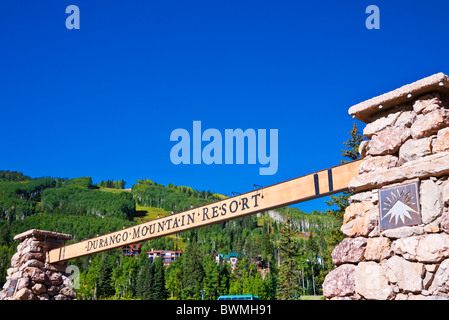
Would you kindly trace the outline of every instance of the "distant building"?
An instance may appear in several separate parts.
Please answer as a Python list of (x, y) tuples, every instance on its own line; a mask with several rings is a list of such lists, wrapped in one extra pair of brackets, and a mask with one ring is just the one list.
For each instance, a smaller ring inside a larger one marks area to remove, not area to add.
[(209, 255), (213, 255), (217, 264), (221, 264), (224, 262), (230, 263), (231, 264), (231, 268), (234, 269), (238, 260), (238, 254), (234, 252), (232, 252), (228, 255), (221, 254), (219, 253), (214, 249)]
[(267, 268), (267, 264), (263, 258), (262, 255), (258, 255), (256, 260), (257, 268), (258, 270), (262, 270), (266, 268)]
[(118, 248), (122, 253), (122, 254), (126, 256), (130, 256), (137, 257), (140, 253), (140, 244), (133, 244), (129, 245)]
[(231, 264), (231, 268), (234, 269), (238, 260), (238, 257), (237, 259), (238, 254), (234, 252), (232, 252), (228, 255), (223, 255), (223, 260), (226, 261)]
[[(232, 273), (238, 261), (238, 254), (234, 252), (231, 252), (231, 253), (227, 255), (218, 253), (215, 249), (207, 255), (212, 256), (210, 255), (214, 256), (215, 260), (217, 264), (222, 264), (225, 262), (230, 264), (231, 266)], [(262, 255), (258, 255), (255, 262), (256, 264), (257, 269), (261, 274), (264, 280), (265, 276), (269, 271), (269, 264), (263, 259)], [(242, 250), (242, 255), (245, 256), (243, 252)]]
[(175, 259), (180, 257), (182, 253), (182, 250), (176, 250), (178, 251), (170, 250), (154, 250), (152, 247), (151, 252), (147, 252), (148, 257), (149, 261), (153, 262), (156, 258), (161, 257), (165, 266), (169, 265), (175, 261)]
[(216, 264), (222, 264), (223, 262), (223, 255), (219, 254), (215, 249), (213, 251), (208, 254), (208, 256), (212, 256), (211, 255), (215, 258)]

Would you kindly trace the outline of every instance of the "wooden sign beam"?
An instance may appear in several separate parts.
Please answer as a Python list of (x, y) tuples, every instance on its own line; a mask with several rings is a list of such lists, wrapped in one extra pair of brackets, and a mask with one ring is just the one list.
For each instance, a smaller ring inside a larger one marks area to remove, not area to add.
[(54, 263), (108, 250), (192, 229), (273, 209), (329, 195), (347, 190), (350, 180), (357, 175), (360, 164), (360, 160), (334, 167), (314, 173), (262, 188), (202, 206), (144, 223), (90, 239), (51, 250), (49, 254), (49, 262)]

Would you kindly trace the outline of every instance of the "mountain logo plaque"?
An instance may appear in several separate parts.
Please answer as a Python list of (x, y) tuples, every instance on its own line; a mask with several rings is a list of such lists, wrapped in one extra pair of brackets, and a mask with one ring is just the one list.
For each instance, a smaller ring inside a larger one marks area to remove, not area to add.
[(380, 189), (379, 194), (380, 228), (382, 230), (383, 230), (405, 226), (409, 226), (421, 224), (421, 216), (419, 199), (418, 184), (417, 182), (411, 184), (385, 189)]

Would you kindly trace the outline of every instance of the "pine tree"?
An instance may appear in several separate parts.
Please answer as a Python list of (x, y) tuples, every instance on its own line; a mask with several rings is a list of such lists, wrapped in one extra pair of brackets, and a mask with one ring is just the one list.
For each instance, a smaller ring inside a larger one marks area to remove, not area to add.
[[(360, 133), (355, 122), (350, 132), (349, 130), (350, 138), (345, 142), (343, 142), (347, 149), (342, 151), (342, 158), (347, 158), (350, 160), (341, 160), (341, 163), (345, 163), (356, 160), (360, 158), (359, 151), (359, 147), (364, 138)], [(331, 210), (326, 211), (339, 219), (343, 219), (343, 216), (348, 205), (348, 200), (352, 193), (349, 192), (343, 192), (343, 194), (339, 194), (335, 196), (330, 196), (331, 200), (325, 202), (329, 206), (336, 206), (339, 208)]]
[[(324, 267), (321, 271), (320, 275), (317, 280), (321, 284), (329, 271), (334, 267), (332, 263), (331, 252), (344, 238), (344, 236), (340, 229), (341, 223), (343, 222), (343, 218), (345, 211), (349, 204), (348, 199), (353, 194), (347, 191), (342, 193), (332, 196), (330, 201), (326, 201), (326, 204), (330, 207), (336, 206), (338, 208), (332, 210), (328, 209), (327, 212), (337, 218), (340, 223), (334, 228), (329, 229), (324, 237), (327, 247), (323, 255)], [(354, 122), (352, 130), (349, 133), (350, 137), (344, 144), (347, 150), (342, 150), (342, 157), (350, 160), (341, 160), (342, 163), (356, 160), (360, 158), (359, 151), (359, 147), (364, 138), (363, 136), (358, 130), (356, 123)]]
[(220, 281), (220, 266), (216, 262), (213, 255), (209, 256), (206, 256), (203, 264), (205, 269), (204, 286), (205, 293), (204, 296), (206, 300), (215, 300), (219, 297)]
[(348, 158), (351, 160), (341, 160), (342, 163), (345, 163), (356, 160), (360, 157), (359, 152), (359, 147), (361, 143), (364, 139), (364, 137), (358, 130), (357, 124), (354, 122), (352, 130), (349, 133), (351, 137), (345, 142), (343, 143), (346, 147), (346, 150), (342, 150), (341, 149), (343, 158)]
[[(342, 158), (348, 158), (349, 160), (342, 159), (341, 162), (342, 164), (359, 159), (359, 147), (364, 138), (359, 132), (356, 123), (354, 122), (352, 130), (349, 133), (350, 137), (347, 141), (343, 143), (347, 149), (342, 151)], [(348, 200), (351, 195), (351, 192), (342, 192), (344, 193), (333, 196), (330, 196), (331, 200), (326, 202), (327, 205), (331, 207), (333, 206), (337, 206), (337, 209), (329, 210), (328, 208), (327, 212), (332, 215), (341, 220), (342, 221), (345, 210), (348, 205)]]
[(295, 239), (298, 234), (296, 226), (292, 222), (290, 212), (287, 210), (285, 221), (280, 230), (280, 237), (279, 242), (280, 256), (282, 260), (279, 270), (279, 282), (277, 290), (278, 295), (278, 299), (287, 300), (298, 299), (300, 294), (299, 285), (299, 265), (297, 259), (299, 255), (298, 248)]
[(97, 297), (108, 297), (114, 295), (115, 291), (111, 281), (113, 265), (113, 256), (106, 253), (103, 253), (100, 260), (100, 265), (98, 278), (97, 285)]
[(268, 291), (263, 279), (261, 273), (256, 271), (255, 275), (252, 279), (251, 288), (252, 286), (251, 293), (256, 296), (258, 296), (260, 300), (265, 300), (267, 299)]
[(165, 300), (167, 297), (167, 292), (165, 286), (165, 268), (161, 257), (158, 257), (153, 261), (154, 269), (152, 294), (152, 299), (155, 300)]
[(270, 265), (270, 271), (266, 276), (264, 281), (266, 288), (266, 295), (267, 293), (266, 299), (269, 300), (275, 300), (277, 296), (278, 276), (278, 269), (275, 262)]
[(184, 252), (182, 256), (183, 260), (183, 276), (184, 274), (183, 282), (183, 299), (201, 299), (201, 291), (203, 282), (204, 274), (204, 270), (202, 264), (202, 258), (197, 245), (195, 241), (193, 241), (187, 245)]
[(220, 267), (220, 276), (219, 283), (220, 281), (219, 291), (219, 295), (226, 295), (229, 293), (230, 281), (230, 273), (231, 275), (230, 269), (230, 265), (228, 264), (222, 264)]
[(239, 258), (232, 273), (231, 277), (231, 281), (229, 289), (229, 295), (240, 295), (245, 294), (244, 289), (245, 291), (245, 284), (247, 284), (249, 276), (249, 265), (247, 255)]
[(175, 261), (167, 268), (166, 273), (166, 286), (169, 296), (178, 300), (182, 299), (182, 285), (183, 281), (182, 264), (182, 259), (175, 259)]
[(136, 288), (136, 292), (138, 297), (144, 300), (151, 300), (153, 297), (152, 286), (153, 288), (154, 265), (146, 258), (143, 262), (138, 276)]

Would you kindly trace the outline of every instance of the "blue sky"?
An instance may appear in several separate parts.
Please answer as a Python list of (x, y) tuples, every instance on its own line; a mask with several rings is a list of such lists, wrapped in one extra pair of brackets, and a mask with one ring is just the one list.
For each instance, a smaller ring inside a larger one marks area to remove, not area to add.
[[(447, 30), (449, 4), (446, 0), (412, 1), (249, 1), (189, 0), (153, 1), (145, 0), (123, 1), (48, 1), (42, 2), (17, 0), (3, 3), (0, 13), (0, 132), (1, 146), (0, 169), (21, 171), (30, 176), (76, 177), (91, 176), (96, 183), (104, 179), (126, 179), (129, 188), (138, 179), (148, 178), (163, 184), (173, 183), (230, 195), (232, 191), (243, 192), (251, 190), (254, 184), (268, 185), (340, 164), (341, 150), (354, 121), (346, 111), (352, 105), (438, 72), (449, 73)], [(179, 127), (191, 131), (194, 120), (201, 120), (203, 129), (279, 129), (279, 164), (277, 174), (269, 176), (259, 176), (259, 165), (173, 165), (170, 160), (170, 133)], [(80, 8), (80, 30), (67, 30), (65, 8), (73, 3)], [(380, 30), (367, 30), (365, 8), (372, 3), (380, 8)], [(326, 209), (323, 199), (297, 205), (304, 211)], [(361, 131), (365, 124), (358, 122)]]

